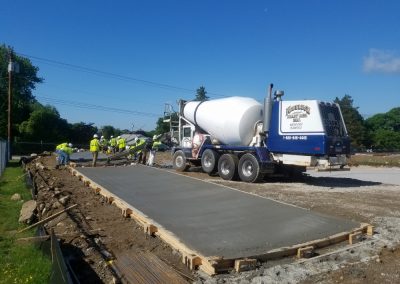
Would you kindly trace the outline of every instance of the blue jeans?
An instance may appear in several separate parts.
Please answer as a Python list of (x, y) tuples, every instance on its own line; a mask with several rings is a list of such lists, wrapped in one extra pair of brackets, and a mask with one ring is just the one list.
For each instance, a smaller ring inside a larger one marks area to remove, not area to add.
[(61, 149), (59, 152), (59, 164), (64, 165), (66, 165), (69, 161), (69, 155), (63, 151)]
[(60, 155), (61, 150), (57, 150), (55, 151), (57, 155), (56, 158), (57, 165), (60, 165), (61, 163), (61, 153)]

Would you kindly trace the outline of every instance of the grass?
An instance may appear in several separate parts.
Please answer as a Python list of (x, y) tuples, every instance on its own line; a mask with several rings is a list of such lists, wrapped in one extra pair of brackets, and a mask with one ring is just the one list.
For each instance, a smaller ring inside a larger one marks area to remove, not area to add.
[(43, 253), (37, 245), (17, 243), (16, 238), (34, 236), (34, 229), (23, 234), (19, 234), (15, 236), (15, 231), (23, 227), (18, 221), (21, 207), (23, 202), (19, 201), (14, 201), (9, 198), (15, 193), (19, 193), (24, 201), (31, 199), (30, 191), (26, 187), (24, 180), (24, 174), (21, 168), (16, 161), (11, 161), (0, 179), (0, 283), (48, 283), (50, 275), (51, 263), (50, 258)]
[(362, 154), (352, 155), (350, 161), (351, 166), (365, 165), (379, 167), (381, 166), (386, 167), (400, 167), (400, 155), (398, 154), (391, 154), (393, 155), (385, 154), (377, 154), (374, 153), (370, 154)]

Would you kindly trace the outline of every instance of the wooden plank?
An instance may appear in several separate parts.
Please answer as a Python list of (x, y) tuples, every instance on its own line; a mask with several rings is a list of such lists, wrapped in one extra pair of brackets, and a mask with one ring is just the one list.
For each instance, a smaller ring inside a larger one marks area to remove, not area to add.
[(105, 199), (108, 204), (112, 204), (114, 200), (114, 197), (110, 196), (106, 196)]
[(18, 231), (16, 232), (19, 233), (20, 233), (35, 227), (42, 224), (46, 223), (52, 220), (60, 215), (77, 206), (79, 204), (75, 204), (71, 206), (69, 206), (69, 207), (46, 218), (37, 222), (38, 223), (33, 224)]
[(194, 270), (202, 264), (202, 261), (200, 257), (196, 255), (192, 254), (183, 254), (182, 258), (182, 262), (191, 270)]
[(248, 271), (249, 270), (255, 269), (257, 264), (257, 260), (255, 259), (250, 259), (247, 258), (243, 259), (239, 259), (235, 260), (234, 268), (236, 272)]
[(374, 226), (370, 225), (368, 225), (367, 228), (367, 235), (369, 236), (373, 236), (374, 232)]
[(122, 282), (142, 284), (152, 283), (157, 284), (169, 283), (184, 284), (188, 283), (175, 271), (153, 254), (140, 252), (140, 253), (117, 255), (114, 263), (121, 274)]
[(155, 234), (158, 230), (158, 229), (155, 225), (151, 224), (145, 224), (144, 227), (144, 232), (149, 235), (152, 236), (156, 235)]
[(360, 231), (356, 231), (358, 232), (351, 233), (348, 238), (349, 242), (350, 245), (360, 242), (362, 237), (362, 232)]
[(312, 256), (314, 252), (314, 247), (312, 246), (306, 246), (308, 247), (303, 247), (298, 249), (297, 253), (297, 257), (300, 258), (308, 258)]

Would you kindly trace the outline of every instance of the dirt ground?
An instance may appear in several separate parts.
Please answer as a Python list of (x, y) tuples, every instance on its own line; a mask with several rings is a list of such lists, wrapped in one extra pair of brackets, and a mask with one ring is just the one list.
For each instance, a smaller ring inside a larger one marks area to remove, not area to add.
[[(97, 282), (110, 283), (117, 275), (107, 261), (104, 250), (112, 254), (150, 252), (155, 255), (170, 267), (186, 281), (200, 283), (400, 283), (400, 186), (361, 181), (354, 179), (304, 176), (296, 179), (289, 180), (279, 177), (270, 178), (262, 183), (252, 184), (224, 181), (218, 177), (212, 177), (195, 169), (184, 174), (208, 181), (224, 185), (253, 194), (292, 204), (325, 214), (356, 221), (369, 223), (375, 226), (375, 235), (351, 247), (347, 247), (343, 244), (319, 251), (320, 256), (303, 261), (292, 258), (259, 264), (256, 270), (240, 273), (233, 273), (211, 277), (198, 272), (189, 272), (181, 262), (179, 253), (156, 238), (146, 237), (142, 230), (133, 220), (122, 217), (120, 209), (106, 203), (100, 195), (96, 195), (75, 178), (70, 175), (66, 169), (55, 169), (55, 157), (40, 157), (28, 166), (36, 173), (35, 180), (39, 185), (38, 205), (42, 219), (61, 207), (77, 203), (79, 207), (47, 224), (47, 229), (53, 228), (63, 244), (63, 250), (71, 261), (71, 266), (76, 267), (78, 278)], [(171, 155), (166, 152), (157, 154), (156, 165), (166, 168), (171, 166)], [(40, 170), (35, 165), (39, 161), (47, 168)], [(68, 196), (66, 204), (59, 204), (63, 196)]]

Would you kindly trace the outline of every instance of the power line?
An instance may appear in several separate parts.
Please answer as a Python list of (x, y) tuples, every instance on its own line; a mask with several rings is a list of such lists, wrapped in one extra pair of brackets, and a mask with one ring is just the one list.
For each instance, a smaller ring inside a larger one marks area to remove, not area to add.
[[(73, 64), (66, 63), (59, 61), (44, 58), (26, 54), (20, 53), (16, 53), (19, 55), (38, 60), (54, 66), (61, 66), (65, 68), (75, 70), (92, 74), (96, 75), (100, 75), (108, 77), (125, 81), (132, 81), (141, 83), (155, 87), (166, 89), (183, 91), (192, 94), (196, 92), (196, 90), (167, 84), (146, 80), (118, 74), (95, 69)], [(225, 97), (224, 95), (213, 93), (208, 91), (207, 94), (220, 97)]]
[[(69, 88), (64, 87), (57, 84), (46, 82), (47, 85), (51, 85), (57, 88), (57, 90), (62, 90), (67, 91), (71, 93), (71, 91), (74, 95), (79, 94), (86, 95), (97, 96), (100, 94), (93, 92), (91, 92), (79, 89)], [(155, 103), (151, 102), (151, 103), (135, 98), (135, 103), (142, 105), (144, 104), (153, 106), (162, 107), (165, 105), (162, 103)], [(122, 94), (122, 96), (125, 96), (127, 94)]]
[(70, 106), (79, 108), (96, 110), (116, 113), (133, 115), (135, 116), (156, 117), (160, 117), (160, 115), (158, 114), (138, 111), (132, 110), (123, 109), (119, 108), (107, 107), (99, 105), (84, 103), (83, 102), (71, 101), (43, 96), (35, 96), (41, 99), (41, 101), (48, 102), (60, 105)]
[[(80, 108), (97, 110), (110, 112), (117, 113), (133, 115), (137, 116), (156, 117), (160, 117), (160, 115), (155, 113), (144, 112), (119, 108), (108, 107), (100, 105), (91, 104), (77, 101), (73, 101), (55, 98), (50, 97), (46, 96), (37, 95), (33, 96), (36, 98), (40, 98), (40, 101), (47, 103), (53, 103), (53, 104), (69, 106)], [(4, 105), (5, 101), (4, 103), (3, 101), (3, 107)], [(3, 93), (1, 92), (0, 92), (1, 95)]]

